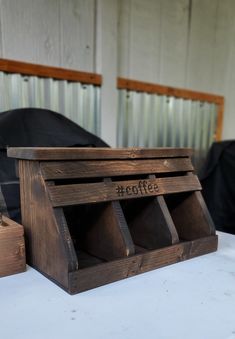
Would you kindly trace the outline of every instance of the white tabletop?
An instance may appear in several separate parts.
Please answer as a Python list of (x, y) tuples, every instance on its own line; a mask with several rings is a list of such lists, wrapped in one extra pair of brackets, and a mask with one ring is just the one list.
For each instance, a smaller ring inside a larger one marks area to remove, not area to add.
[(33, 269), (29, 267), (25, 273), (0, 279), (0, 339), (7, 339), (120, 339), (235, 339), (235, 236), (219, 232), (219, 250), (216, 252), (149, 272), (75, 295), (71, 296)]

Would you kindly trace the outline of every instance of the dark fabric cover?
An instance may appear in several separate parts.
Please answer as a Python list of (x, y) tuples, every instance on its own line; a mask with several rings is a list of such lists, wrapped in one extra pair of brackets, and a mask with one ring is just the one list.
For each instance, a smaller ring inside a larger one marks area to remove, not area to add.
[(221, 142), (217, 142), (212, 145), (209, 151), (205, 164), (199, 174), (199, 178), (203, 188), (203, 195), (214, 222), (217, 229), (223, 231), (235, 234), (235, 141), (225, 141)]
[(60, 114), (45, 109), (31, 108), (26, 108), (22, 109), (17, 109), (5, 112), (0, 114), (0, 208), (1, 212), (9, 215), (14, 220), (20, 222), (20, 211), (19, 184), (15, 172), (15, 159), (7, 158), (6, 151), (6, 147), (95, 147), (108, 147), (108, 145), (99, 138), (85, 130)]

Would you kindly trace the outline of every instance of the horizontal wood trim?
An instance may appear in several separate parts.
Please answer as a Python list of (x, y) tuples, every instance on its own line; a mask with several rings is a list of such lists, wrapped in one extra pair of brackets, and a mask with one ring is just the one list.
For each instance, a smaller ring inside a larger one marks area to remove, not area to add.
[(174, 193), (193, 191), (202, 189), (198, 179), (194, 174), (189, 176), (169, 177), (165, 178), (134, 180), (111, 182), (106, 182), (82, 184), (63, 185), (53, 186), (48, 186), (50, 198), (54, 207), (75, 205), (82, 204), (102, 202), (146, 197)]
[(210, 236), (204, 238), (177, 244), (171, 246), (156, 250), (145, 252), (131, 257), (100, 264), (89, 268), (85, 268), (74, 272), (69, 272), (69, 292), (73, 294), (91, 289), (100, 286), (145, 272), (182, 261), (215, 251), (217, 250), (218, 239), (217, 236)]
[(78, 82), (86, 84), (91, 84), (101, 86), (102, 82), (102, 75), (86, 72), (82, 72), (74, 70), (56, 67), (48, 66), (41, 65), (18, 61), (5, 59), (0, 59), (0, 71), (8, 73), (16, 73), (24, 75), (34, 76), (64, 80)]
[(55, 179), (78, 178), (107, 177), (113, 176), (128, 175), (139, 174), (164, 173), (192, 171), (193, 167), (190, 158), (168, 158), (170, 159), (136, 160), (118, 160), (88, 161), (46, 162), (42, 162), (41, 165), (42, 172), (44, 179)]
[(11, 147), (7, 149), (7, 153), (8, 157), (20, 159), (35, 160), (73, 160), (106, 159), (134, 159), (157, 158), (180, 157), (184, 157), (191, 156), (193, 153), (192, 149), (188, 148), (113, 148), (115, 149), (109, 148), (51, 148), (43, 147), (45, 148), (21, 147)]
[(221, 105), (224, 105), (224, 98), (223, 96), (200, 92), (172, 87), (149, 83), (139, 81), (123, 78), (117, 78), (117, 89), (124, 89), (132, 91), (143, 92), (162, 95), (171, 96), (179, 98), (194, 100), (205, 102), (213, 103)]

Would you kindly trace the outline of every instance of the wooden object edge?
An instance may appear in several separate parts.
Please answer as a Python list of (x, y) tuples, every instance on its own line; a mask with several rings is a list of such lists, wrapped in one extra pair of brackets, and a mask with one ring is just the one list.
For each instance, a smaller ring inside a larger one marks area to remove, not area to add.
[(83, 72), (74, 70), (57, 67), (49, 66), (42, 65), (19, 61), (0, 58), (0, 71), (8, 73), (18, 73), (23, 75), (43, 77), (47, 78), (51, 78), (59, 80), (64, 80), (83, 83), (84, 84), (91, 84), (101, 86), (102, 82), (102, 75), (87, 72)]

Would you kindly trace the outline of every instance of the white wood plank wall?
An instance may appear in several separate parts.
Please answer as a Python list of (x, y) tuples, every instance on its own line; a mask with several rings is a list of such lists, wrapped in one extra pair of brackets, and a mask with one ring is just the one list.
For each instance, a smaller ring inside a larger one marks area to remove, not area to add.
[(230, 139), (235, 138), (235, 41), (235, 0), (229, 0), (0, 0), (0, 57), (80, 70), (101, 73), (104, 77), (104, 83), (101, 96), (102, 100), (102, 137), (114, 147), (116, 142), (117, 99), (116, 82), (116, 76), (128, 77), (138, 80), (175, 86), (210, 92), (224, 95), (226, 100), (223, 139)]

